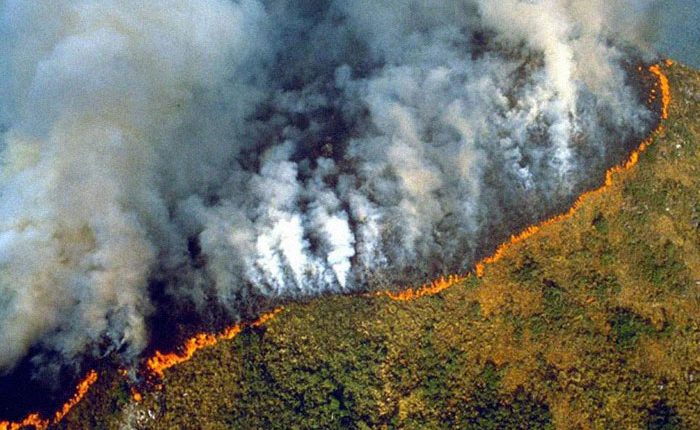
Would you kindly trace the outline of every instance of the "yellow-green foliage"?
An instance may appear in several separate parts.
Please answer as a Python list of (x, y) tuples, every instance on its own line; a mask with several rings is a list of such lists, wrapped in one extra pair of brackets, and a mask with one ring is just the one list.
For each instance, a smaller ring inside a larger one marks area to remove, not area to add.
[[(667, 69), (673, 92), (670, 120), (636, 167), (617, 176), (611, 189), (590, 198), (572, 218), (543, 228), (538, 234), (509, 249), (505, 258), (487, 267), (482, 279), (471, 279), (436, 296), (399, 304), (385, 297), (324, 297), (305, 304), (292, 304), (264, 327), (246, 329), (237, 339), (197, 353), (193, 360), (166, 372), (164, 392), (149, 394), (138, 408), (154, 410), (158, 418), (145, 421), (150, 428), (259, 429), (332, 429), (553, 428), (648, 429), (700, 428), (700, 119), (700, 75), (677, 65)], [(117, 428), (122, 412), (85, 418), (98, 405), (119, 403), (119, 386), (93, 392), (63, 424), (72, 428)]]

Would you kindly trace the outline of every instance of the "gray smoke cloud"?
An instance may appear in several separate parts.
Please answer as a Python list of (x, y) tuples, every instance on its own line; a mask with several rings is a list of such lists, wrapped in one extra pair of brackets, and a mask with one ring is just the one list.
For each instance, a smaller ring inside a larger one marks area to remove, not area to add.
[(67, 359), (121, 348), (126, 359), (137, 356), (148, 343), (147, 317), (158, 309), (148, 290), (154, 278), (166, 284), (169, 297), (204, 308), (213, 300), (236, 317), (255, 297), (288, 298), (421, 281), (436, 274), (468, 269), (477, 257), (509, 232), (569, 203), (582, 189), (596, 183), (604, 169), (623, 157), (626, 143), (644, 134), (653, 118), (630, 84), (630, 72), (649, 44), (651, 2), (432, 0), (342, 1), (230, 0), (4, 0), (0, 28), (0, 128), (2, 132), (0, 182), (0, 369), (8, 370), (34, 346)]

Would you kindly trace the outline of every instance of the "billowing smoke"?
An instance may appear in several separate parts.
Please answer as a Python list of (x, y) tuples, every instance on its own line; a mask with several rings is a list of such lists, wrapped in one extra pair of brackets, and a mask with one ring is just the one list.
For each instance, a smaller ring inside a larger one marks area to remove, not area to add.
[(10, 369), (32, 346), (67, 359), (119, 349), (127, 359), (138, 354), (149, 341), (145, 319), (159, 308), (148, 287), (157, 280), (172, 300), (187, 302), (205, 311), (212, 303), (226, 309), (234, 319), (258, 297), (278, 299), (420, 282), (440, 273), (464, 270), (511, 231), (565, 206), (584, 188), (599, 182), (603, 169), (621, 159), (630, 144), (647, 131), (654, 117), (640, 101), (633, 71), (644, 51), (646, 3), (632, 1), (344, 0), (7, 0), (1, 3), (0, 65), (2, 156), (0, 179), (0, 369)]

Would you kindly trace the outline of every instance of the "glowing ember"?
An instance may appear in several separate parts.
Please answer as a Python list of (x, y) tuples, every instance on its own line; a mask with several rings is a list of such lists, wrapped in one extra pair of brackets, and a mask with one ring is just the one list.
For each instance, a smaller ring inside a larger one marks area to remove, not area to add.
[(141, 402), (143, 398), (142, 394), (135, 388), (133, 387), (132, 386), (131, 391), (133, 401), (137, 402)]

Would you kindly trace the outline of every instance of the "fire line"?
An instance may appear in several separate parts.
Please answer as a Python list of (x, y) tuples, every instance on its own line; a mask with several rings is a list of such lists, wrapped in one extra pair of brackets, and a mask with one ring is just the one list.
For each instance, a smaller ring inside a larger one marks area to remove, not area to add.
[(52, 419), (42, 419), (38, 413), (34, 413), (30, 414), (20, 422), (16, 422), (0, 421), (0, 430), (18, 430), (27, 427), (33, 426), (38, 430), (46, 429), (49, 425), (58, 423), (66, 416), (71, 409), (81, 401), (98, 378), (98, 374), (95, 370), (91, 370), (81, 382), (76, 386), (76, 392), (54, 415)]
[[(534, 235), (544, 227), (571, 218), (578, 210), (584, 202), (592, 196), (603, 193), (613, 184), (614, 176), (633, 167), (638, 162), (639, 156), (652, 142), (654, 137), (663, 131), (664, 126), (661, 122), (653, 132), (633, 151), (625, 162), (611, 168), (606, 172), (604, 184), (597, 189), (582, 193), (567, 212), (555, 216), (549, 219), (528, 227), (518, 234), (511, 236), (509, 240), (501, 244), (492, 255), (484, 258), (475, 265), (475, 273), (478, 279), (483, 277), (487, 265), (493, 264), (503, 258), (508, 249)], [(437, 294), (469, 278), (470, 274), (454, 274), (440, 278), (415, 289), (410, 288), (397, 292), (388, 291), (383, 293), (394, 301), (408, 301), (423, 297)], [(651, 90), (651, 101), (655, 98), (656, 88), (660, 89), (662, 98), (660, 116), (662, 120), (668, 119), (671, 98), (669, 80), (658, 63), (649, 67), (649, 71), (656, 77), (657, 81), (655, 88)], [(666, 60), (664, 65), (669, 66), (673, 65), (673, 60)]]
[[(175, 352), (164, 354), (158, 351), (150, 358), (146, 362), (146, 366), (149, 371), (160, 378), (164, 377), (164, 371), (172, 367), (189, 360), (198, 350), (214, 345), (223, 340), (230, 340), (236, 337), (246, 325), (242, 324), (237, 324), (226, 329), (218, 334), (200, 333), (186, 340), (182, 347), (180, 353)], [(258, 320), (246, 326), (257, 327), (262, 325), (276, 316), (284, 308), (278, 308), (273, 311), (262, 315)]]
[[(641, 153), (652, 143), (654, 137), (664, 130), (664, 125), (660, 123), (654, 131), (633, 151), (625, 162), (606, 171), (604, 184), (597, 189), (583, 193), (568, 211), (527, 228), (499, 246), (494, 253), (475, 264), (475, 273), (478, 278), (483, 277), (487, 265), (493, 264), (503, 258), (508, 249), (534, 235), (544, 227), (571, 218), (586, 200), (592, 196), (603, 192), (613, 184), (614, 176), (635, 166)], [(198, 350), (214, 345), (221, 341), (234, 339), (245, 327), (259, 327), (272, 319), (284, 309), (278, 308), (271, 312), (264, 314), (257, 320), (249, 324), (237, 324), (228, 328), (217, 334), (200, 333), (186, 340), (179, 352), (174, 352), (165, 354), (158, 351), (146, 361), (146, 369), (161, 380), (166, 370), (191, 359)], [(99, 374), (92, 369), (77, 386), (75, 394), (49, 419), (42, 418), (38, 413), (32, 413), (19, 422), (0, 421), (0, 430), (17, 430), (33, 426), (38, 430), (43, 430), (60, 422), (69, 412), (76, 405), (83, 399), (91, 387), (97, 380)], [(409, 288), (399, 292), (388, 291), (381, 293), (396, 301), (408, 301), (437, 294), (469, 278), (470, 274), (454, 274), (441, 277), (418, 288)], [(648, 71), (656, 77), (657, 83), (651, 92), (650, 99), (656, 98), (656, 89), (661, 91), (661, 109), (660, 116), (662, 120), (668, 119), (671, 99), (669, 82), (659, 63), (649, 67)], [(141, 401), (142, 395), (137, 391), (132, 391), (134, 401)], [(666, 60), (665, 65), (670, 66), (674, 63), (670, 60)]]

